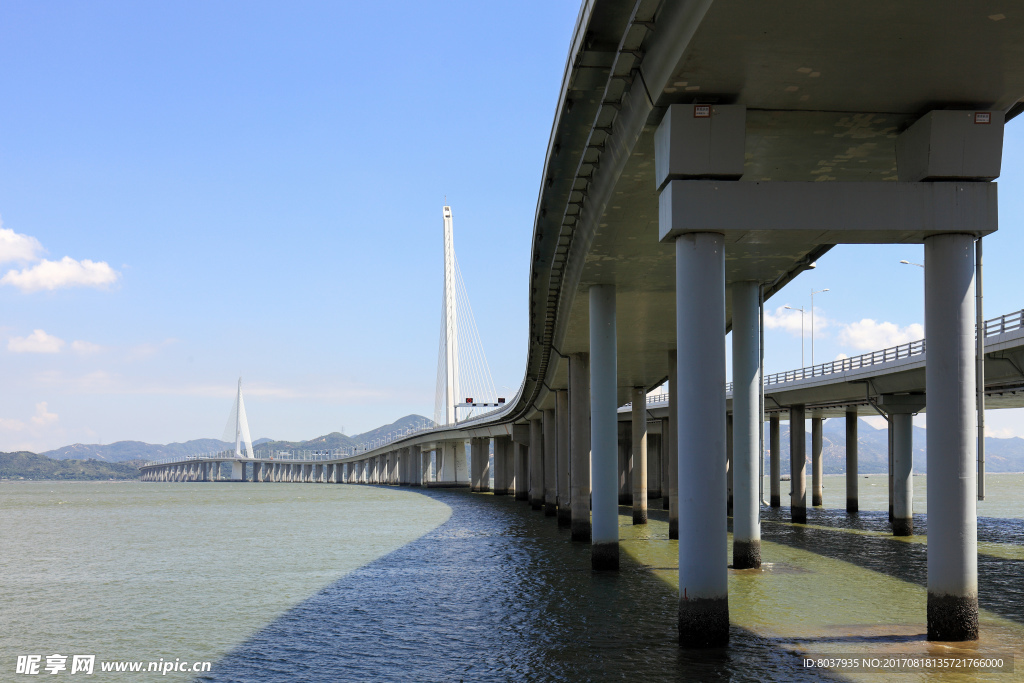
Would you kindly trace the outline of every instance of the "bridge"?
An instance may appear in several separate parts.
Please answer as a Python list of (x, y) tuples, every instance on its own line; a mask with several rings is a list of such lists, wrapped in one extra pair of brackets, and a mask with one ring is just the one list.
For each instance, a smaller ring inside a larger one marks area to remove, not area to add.
[[(763, 420), (786, 416), (795, 434), (824, 415), (880, 410), (893, 428), (894, 532), (906, 529), (906, 439), (911, 414), (928, 408), (928, 499), (943, 502), (929, 507), (927, 627), (929, 640), (970, 640), (978, 638), (976, 509), (979, 405), (1015, 401), (1016, 387), (1003, 391), (999, 374), (1011, 376), (1016, 346), (984, 354), (976, 340), (982, 238), (996, 232), (1003, 126), (1024, 108), (1024, 26), (1017, 1), (995, 13), (978, 3), (821, 3), (795, 0), (784, 5), (743, 0), (585, 0), (573, 34), (542, 173), (532, 239), (527, 367), (519, 391), (496, 410), (401, 439), (365, 453), (324, 463), (321, 477), (336, 481), (417, 483), (432, 462), (433, 484), (485, 487), (487, 440), (493, 441), (496, 493), (512, 492), (571, 528), (573, 540), (590, 542), (595, 570), (618, 569), (619, 406), (630, 403), (634, 522), (645, 522), (648, 443), (646, 394), (671, 378), (661, 441), (665, 447), (670, 536), (679, 540), (679, 639), (687, 647), (720, 646), (728, 641), (727, 514), (730, 478), (733, 492), (733, 567), (760, 566), (759, 473)], [(761, 315), (764, 303), (830, 249), (858, 243), (923, 243), (925, 254), (925, 334), (928, 352), (900, 354), (869, 367), (834, 366), (826, 373), (802, 369), (777, 381), (761, 382)], [(794, 438), (793, 519), (806, 519), (803, 440)], [(732, 330), (733, 389), (727, 398), (724, 334)], [(287, 471), (317, 478), (316, 463), (290, 464)], [(988, 362), (978, 382), (979, 365), (1005, 351), (1010, 362)], [(471, 467), (459, 454), (469, 440)], [(148, 478), (171, 465), (143, 469)]]

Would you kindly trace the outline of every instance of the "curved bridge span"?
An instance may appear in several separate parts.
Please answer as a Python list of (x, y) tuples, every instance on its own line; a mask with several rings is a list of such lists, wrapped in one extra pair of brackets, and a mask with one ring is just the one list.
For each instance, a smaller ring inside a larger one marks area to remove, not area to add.
[[(1016, 339), (994, 339), (984, 370), (977, 338), (976, 274), (983, 237), (996, 232), (1003, 126), (1024, 108), (1024, 11), (991, 13), (982, 3), (880, 2), (756, 2), (752, 0), (588, 0), (583, 3), (570, 46), (540, 182), (532, 244), (527, 367), (517, 395), (498, 411), (334, 462), (277, 463), (258, 459), (255, 479), (289, 476), (315, 480), (423, 483), (424, 450), (436, 452), (434, 484), (485, 485), (486, 439), (493, 439), (496, 493), (513, 492), (572, 528), (573, 539), (591, 542), (594, 569), (618, 569), (619, 407), (630, 402), (634, 521), (646, 520), (649, 444), (661, 442), (665, 471), (659, 486), (668, 495), (670, 534), (679, 544), (679, 638), (686, 647), (720, 646), (728, 640), (727, 513), (731, 480), (734, 568), (760, 565), (759, 470), (761, 420), (787, 416), (795, 428), (829, 414), (883, 413), (893, 428), (894, 531), (907, 532), (907, 436), (912, 414), (928, 409), (928, 499), (943, 501), (929, 508), (927, 621), (930, 640), (968, 640), (978, 638), (976, 513), (978, 408), (988, 401), (1015, 406), (1022, 365)], [(759, 309), (828, 249), (854, 243), (923, 243), (927, 351), (817, 375), (802, 370), (767, 385), (762, 398)], [(646, 394), (671, 378), (664, 422), (649, 430)], [(791, 506), (794, 522), (806, 521), (805, 485), (797, 480)], [(176, 468), (204, 469), (198, 462), (144, 467), (147, 479)], [(804, 471), (803, 441), (795, 438), (794, 472)], [(732, 353), (733, 388), (726, 392), (726, 353)], [(468, 438), (472, 452), (470, 472), (458, 453)]]

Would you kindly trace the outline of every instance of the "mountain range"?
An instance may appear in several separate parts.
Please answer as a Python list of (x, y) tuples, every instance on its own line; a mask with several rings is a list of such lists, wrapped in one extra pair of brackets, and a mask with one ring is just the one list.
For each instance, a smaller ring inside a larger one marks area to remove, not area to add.
[[(208, 453), (234, 449), (235, 444), (215, 439), (196, 439), (185, 442), (162, 445), (150, 444), (138, 441), (121, 441), (109, 444), (76, 444), (45, 452), (40, 455), (57, 460), (95, 460), (115, 463), (137, 460), (150, 460)], [(355, 447), (385, 437), (390, 433), (416, 427), (422, 424), (433, 424), (426, 418), (413, 413), (396, 421), (361, 434), (350, 436), (338, 432), (334, 432), (305, 441), (278, 441), (265, 438), (253, 440), (255, 450), (330, 450)]]

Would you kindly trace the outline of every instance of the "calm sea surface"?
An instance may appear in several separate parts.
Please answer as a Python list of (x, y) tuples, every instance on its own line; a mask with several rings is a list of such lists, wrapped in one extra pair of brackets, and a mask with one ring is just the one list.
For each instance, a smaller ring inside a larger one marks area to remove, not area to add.
[[(955, 648), (925, 642), (925, 535), (896, 540), (888, 534), (886, 477), (861, 477), (861, 515), (847, 517), (843, 477), (825, 477), (825, 508), (809, 510), (805, 528), (788, 524), (788, 509), (763, 511), (763, 570), (730, 571), (731, 646), (724, 651), (692, 653), (676, 647), (676, 542), (667, 540), (667, 517), (658, 509), (647, 527), (634, 527), (625, 513), (620, 518), (624, 568), (617, 574), (591, 573), (587, 545), (571, 543), (552, 519), (510, 499), (455, 490), (426, 490), (319, 484), (1, 482), (0, 497), (0, 681), (33, 679), (14, 675), (18, 655), (88, 654), (97, 656), (95, 681), (190, 680), (195, 674), (100, 673), (100, 661), (211, 661), (214, 667), (200, 681), (342, 681), (823, 680), (822, 672), (803, 671), (798, 654), (1016, 653), (1018, 673), (977, 676), (904, 674), (900, 680), (1024, 680), (1024, 475), (989, 475), (988, 500), (979, 503), (979, 564), (983, 634), (981, 642)], [(924, 513), (924, 477), (915, 477), (915, 512)], [(831, 675), (834, 680), (883, 680), (884, 675)], [(916, 530), (927, 533), (925, 516), (916, 516)]]

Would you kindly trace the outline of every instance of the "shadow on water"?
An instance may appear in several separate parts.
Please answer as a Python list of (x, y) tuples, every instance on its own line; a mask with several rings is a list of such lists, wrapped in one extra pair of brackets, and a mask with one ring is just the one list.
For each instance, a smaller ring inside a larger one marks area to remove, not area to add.
[(288, 611), (226, 655), (203, 681), (406, 681), (771, 680), (822, 680), (822, 672), (805, 673), (796, 657), (772, 641), (734, 626), (729, 649), (694, 652), (680, 649), (676, 643), (677, 593), (623, 552), (620, 573), (592, 573), (588, 544), (572, 543), (554, 521), (508, 498), (437, 489), (420, 492), (450, 506), (454, 512), (447, 522), (421, 538), (349, 574)]
[[(921, 586), (927, 587), (927, 547), (925, 543), (907, 542), (890, 537), (891, 529), (886, 512), (861, 512), (852, 516), (841, 510), (813, 508), (807, 510), (808, 527), (790, 524), (790, 509), (784, 508), (762, 508), (762, 539), (786, 545), (852, 564)], [(979, 607), (1024, 624), (1024, 561), (978, 554)], [(1024, 519), (978, 518), (978, 541), (1024, 545)], [(925, 515), (914, 515), (914, 530), (916, 535), (927, 535), (927, 519)], [(843, 529), (882, 533), (886, 535), (865, 535), (849, 533)]]

